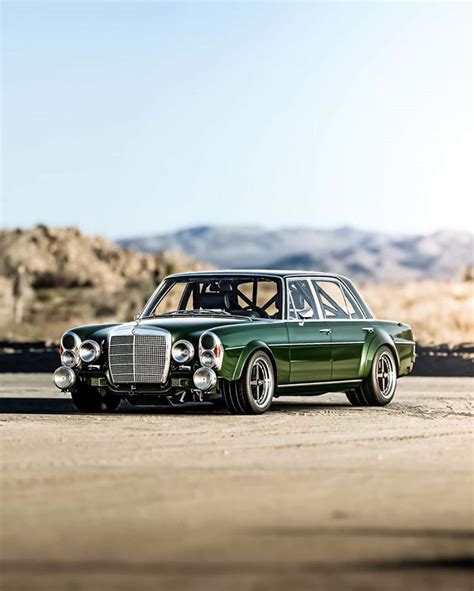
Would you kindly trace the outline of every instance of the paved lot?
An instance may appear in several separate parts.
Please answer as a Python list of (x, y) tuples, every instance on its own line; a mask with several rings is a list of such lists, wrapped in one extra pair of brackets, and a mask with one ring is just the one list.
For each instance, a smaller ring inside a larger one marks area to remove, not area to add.
[(408, 378), (401, 380), (396, 401), (386, 409), (358, 409), (350, 407), (341, 393), (317, 398), (279, 399), (270, 412), (261, 417), (235, 417), (203, 407), (167, 410), (124, 408), (118, 415), (88, 416), (75, 413), (68, 398), (55, 392), (48, 375), (2, 374), (0, 380), (2, 541), (1, 558), (5, 589), (241, 589), (264, 590), (311, 589), (472, 589), (473, 541), (473, 449), (471, 408), (473, 381), (467, 378)]

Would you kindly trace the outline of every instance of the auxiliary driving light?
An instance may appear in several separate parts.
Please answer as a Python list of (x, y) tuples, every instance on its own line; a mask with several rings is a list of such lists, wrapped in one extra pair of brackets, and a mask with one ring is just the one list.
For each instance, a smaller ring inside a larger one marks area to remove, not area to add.
[(67, 367), (69, 368), (76, 367), (79, 363), (79, 358), (77, 354), (74, 350), (65, 350), (61, 355), (61, 361), (62, 365)]
[(74, 385), (76, 380), (76, 376), (74, 372), (70, 367), (62, 366), (55, 371), (53, 377), (53, 382), (59, 389), (64, 390), (69, 388)]
[(92, 340), (86, 340), (81, 344), (79, 352), (80, 357), (83, 362), (87, 363), (91, 363), (97, 360), (100, 356), (101, 350), (100, 345), (96, 341)]
[(193, 376), (193, 380), (195, 387), (201, 390), (207, 390), (211, 388), (215, 385), (217, 381), (217, 377), (214, 371), (207, 367), (201, 367), (195, 372)]
[(189, 361), (193, 358), (194, 354), (194, 349), (193, 344), (186, 340), (180, 340), (175, 343), (172, 348), (172, 355), (174, 360), (179, 363), (185, 363)]

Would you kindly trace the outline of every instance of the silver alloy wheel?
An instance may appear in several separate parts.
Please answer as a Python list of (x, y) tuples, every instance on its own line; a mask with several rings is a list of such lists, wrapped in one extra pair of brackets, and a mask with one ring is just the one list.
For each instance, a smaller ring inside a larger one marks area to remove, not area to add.
[(387, 352), (383, 352), (380, 356), (377, 362), (376, 375), (377, 382), (381, 395), (385, 398), (390, 398), (395, 390), (396, 382), (396, 372), (393, 358)]
[(251, 370), (250, 388), (255, 404), (262, 409), (267, 404), (268, 400), (272, 395), (273, 389), (273, 373), (265, 358), (257, 358), (254, 363)]

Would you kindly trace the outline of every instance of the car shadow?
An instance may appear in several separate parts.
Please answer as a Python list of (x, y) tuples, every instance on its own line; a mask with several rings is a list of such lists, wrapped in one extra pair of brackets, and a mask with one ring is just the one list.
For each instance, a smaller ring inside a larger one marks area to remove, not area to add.
[[(76, 410), (70, 398), (18, 397), (0, 398), (0, 414), (17, 414), (32, 415), (36, 414), (53, 415), (74, 415), (84, 414)], [(210, 403), (188, 403), (178, 406), (165, 405), (161, 406), (134, 406), (123, 400), (117, 412), (111, 413), (115, 415), (126, 414), (171, 414), (184, 415), (188, 414), (205, 415), (229, 415), (228, 410), (217, 408)], [(280, 413), (300, 413), (317, 412), (321, 410), (339, 408), (343, 410), (349, 409), (355, 411), (360, 410), (345, 402), (324, 403), (314, 399), (310, 402), (296, 402), (285, 400), (275, 400), (267, 414)]]

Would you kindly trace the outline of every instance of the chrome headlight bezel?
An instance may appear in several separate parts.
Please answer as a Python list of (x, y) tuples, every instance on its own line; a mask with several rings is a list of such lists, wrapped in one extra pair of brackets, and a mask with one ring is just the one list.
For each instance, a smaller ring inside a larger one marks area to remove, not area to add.
[(56, 387), (61, 390), (67, 390), (71, 388), (75, 384), (76, 380), (76, 375), (74, 371), (69, 367), (65, 366), (61, 366), (54, 372), (53, 377), (53, 381)]
[[(201, 335), (199, 342), (199, 357), (202, 367), (212, 368), (219, 370), (222, 366), (224, 354), (224, 349), (220, 339), (213, 331), (207, 331)], [(213, 354), (213, 364), (211, 365), (210, 357), (208, 353)]]
[(204, 368), (205, 367), (211, 368), (216, 367), (216, 357), (213, 351), (211, 350), (204, 350), (203, 352), (202, 350), (200, 357), (201, 364)]
[[(63, 350), (73, 350), (78, 351), (82, 342), (81, 339), (75, 332), (71, 331), (66, 331), (62, 336), (60, 342), (61, 346)], [(72, 337), (73, 341), (73, 346), (66, 346), (64, 342), (64, 339), (69, 336)]]
[(199, 367), (193, 375), (193, 382), (195, 387), (199, 390), (204, 391), (212, 389), (216, 385), (217, 381), (217, 376), (213, 369), (206, 367)]
[(62, 365), (69, 368), (73, 368), (77, 367), (80, 363), (80, 359), (78, 354), (76, 350), (71, 349), (67, 349), (62, 352), (61, 357), (61, 361)]
[(172, 347), (171, 354), (174, 361), (180, 364), (188, 363), (193, 359), (195, 354), (195, 350), (193, 344), (187, 340), (182, 339), (175, 342)]
[(99, 344), (95, 340), (89, 339), (83, 342), (80, 346), (79, 351), (79, 356), (81, 360), (85, 363), (89, 364), (95, 362), (100, 358), (101, 352), (101, 348)]

